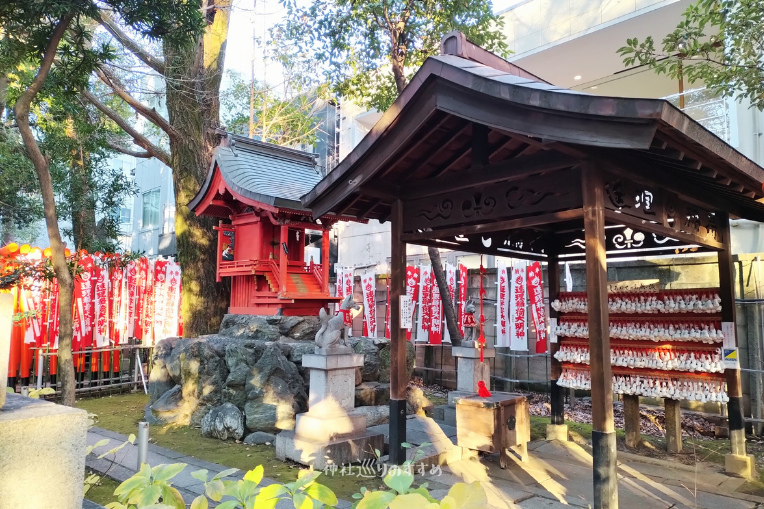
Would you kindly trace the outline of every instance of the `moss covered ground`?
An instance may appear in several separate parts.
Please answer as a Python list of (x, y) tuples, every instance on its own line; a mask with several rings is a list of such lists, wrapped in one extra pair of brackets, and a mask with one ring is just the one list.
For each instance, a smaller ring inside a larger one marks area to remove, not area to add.
[[(275, 447), (263, 445), (250, 445), (202, 437), (199, 430), (185, 426), (165, 425), (167, 426), (150, 426), (150, 442), (163, 447), (210, 462), (243, 470), (250, 470), (262, 464), (265, 470), (265, 475), (279, 482), (289, 482), (296, 480), (300, 465), (275, 459)], [(117, 394), (99, 398), (84, 398), (78, 401), (76, 406), (96, 415), (95, 426), (127, 435), (137, 432), (137, 424), (144, 416), (143, 410), (148, 400), (148, 396), (141, 394)], [(338, 472), (333, 475), (322, 475), (319, 481), (332, 489), (338, 497), (347, 500), (363, 486), (369, 489), (378, 489), (382, 483), (380, 479), (342, 475)], [(100, 496), (109, 489), (114, 493), (110, 482), (106, 482), (103, 487), (85, 498), (103, 504), (103, 502), (90, 497)], [(106, 501), (114, 501), (113, 497)]]

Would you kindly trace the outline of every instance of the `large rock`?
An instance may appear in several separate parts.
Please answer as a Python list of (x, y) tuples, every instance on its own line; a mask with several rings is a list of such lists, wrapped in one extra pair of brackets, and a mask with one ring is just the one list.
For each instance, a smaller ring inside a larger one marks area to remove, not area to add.
[(354, 352), (364, 355), (364, 364), (361, 368), (362, 381), (376, 381), (379, 379), (380, 371), (380, 363), (379, 350), (372, 339), (368, 338), (362, 338), (353, 345)]
[(278, 316), (233, 315), (229, 314), (224, 316), (220, 329), (219, 334), (223, 336), (270, 341), (277, 341), (283, 336), (296, 340), (314, 340), (316, 333), (320, 327), (318, 317)]
[(247, 437), (243, 440), (244, 444), (251, 445), (271, 445), (275, 442), (276, 435), (264, 432), (258, 431), (259, 432), (254, 432), (246, 436)]
[(368, 406), (377, 406), (389, 404), (390, 398), (390, 388), (389, 384), (385, 384), (374, 382), (364, 382), (355, 388), (355, 407)]
[(312, 342), (289, 343), (291, 350), (287, 358), (292, 362), (297, 363), (301, 363), (303, 355), (307, 354), (311, 354), (315, 353), (315, 349), (316, 347), (315, 342), (311, 341)]
[(226, 345), (225, 352), (225, 361), (228, 369), (231, 373), (240, 366), (244, 366), (248, 368), (254, 365), (260, 358), (265, 348), (264, 344), (260, 342), (251, 340), (237, 341), (231, 341)]
[(149, 424), (170, 423), (174, 422), (184, 413), (183, 406), (183, 402), (182, 389), (180, 385), (176, 385), (171, 389), (167, 391), (152, 404), (150, 402), (146, 416), (148, 419), (150, 415), (155, 420)]
[[(382, 348), (379, 352), (380, 365), (379, 372), (379, 382), (386, 383), (390, 383), (390, 348), (389, 345)], [(411, 341), (407, 341), (406, 344), (407, 351), (406, 362), (406, 379), (410, 380), (412, 374), (414, 369), (414, 365), (416, 354), (415, 349)]]
[(293, 429), (296, 414), (307, 410), (307, 395), (305, 391), (303, 380), (295, 364), (289, 361), (283, 354), (279, 346), (272, 344), (267, 346), (259, 360), (252, 368), (245, 387), (248, 397), (244, 408), (247, 428), (253, 431), (267, 431), (289, 429)]
[(238, 408), (229, 402), (214, 408), (205, 415), (201, 422), (201, 432), (203, 436), (225, 440), (231, 439), (236, 440), (240, 440), (244, 435), (244, 417)]
[(180, 382), (179, 376), (177, 380), (172, 377), (168, 368), (167, 363), (179, 338), (168, 338), (158, 341), (154, 347), (152, 354), (152, 368), (149, 377), (149, 389), (150, 403), (157, 401), (162, 395), (171, 389)]

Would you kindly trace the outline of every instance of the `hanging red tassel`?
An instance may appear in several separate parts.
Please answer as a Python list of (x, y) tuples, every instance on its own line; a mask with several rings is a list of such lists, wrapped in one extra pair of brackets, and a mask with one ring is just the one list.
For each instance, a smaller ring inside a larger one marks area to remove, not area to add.
[(485, 270), (483, 264), (483, 258), (481, 254), (480, 263), (480, 278), (480, 294), (479, 292), (480, 300), (480, 331), (478, 339), (478, 345), (480, 349), (480, 362), (484, 363), (483, 349), (486, 342), (484, 334), (484, 325), (485, 319), (483, 311), (483, 300), (486, 293), (483, 286), (483, 275), (485, 274)]

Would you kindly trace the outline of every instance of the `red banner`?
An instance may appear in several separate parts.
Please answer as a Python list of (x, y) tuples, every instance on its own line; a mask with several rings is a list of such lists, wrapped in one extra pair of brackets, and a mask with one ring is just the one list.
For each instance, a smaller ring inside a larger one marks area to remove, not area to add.
[(137, 285), (139, 262), (132, 261), (128, 263), (126, 271), (126, 278), (127, 282), (126, 286), (127, 294), (126, 308), (127, 332), (127, 337), (134, 337), (135, 325), (135, 309), (137, 289)]
[(365, 318), (364, 323), (367, 337), (377, 337), (377, 331), (376, 304), (375, 298), (376, 288), (376, 280), (375, 273), (365, 273), (361, 278), (364, 301), (364, 310)]
[[(420, 329), (426, 332), (430, 331), (431, 326), (432, 298), (432, 273), (431, 268), (427, 267), (421, 274), (422, 278), (421, 283), (422, 294), (421, 299), (422, 316)], [(417, 337), (417, 340), (422, 340), (427, 339)]]
[[(420, 274), (420, 268), (412, 266), (407, 266), (407, 271), (406, 292), (412, 303), (412, 325), (415, 321), (415, 313), (418, 294)], [(406, 334), (407, 340), (411, 341), (412, 329), (408, 328)]]
[(458, 314), (458, 323), (463, 336), (465, 332), (463, 324), (463, 318), (465, 305), (467, 300), (468, 280), (468, 270), (466, 266), (459, 264), (459, 291)]
[(95, 296), (95, 338), (96, 346), (100, 348), (108, 346), (109, 328), (109, 312), (108, 269), (104, 263), (97, 263), (95, 270), (96, 275)]
[(546, 353), (547, 349), (547, 339), (546, 318), (545, 309), (543, 301), (543, 293), (541, 269), (540, 262), (536, 261), (529, 265), (527, 269), (527, 284), (529, 300), (531, 307), (536, 335), (536, 354)]
[(431, 303), (430, 329), (429, 340), (430, 344), (442, 344), (442, 328), (443, 320), (442, 313), (443, 311), (439, 288), (433, 270), (431, 277), (432, 292)]

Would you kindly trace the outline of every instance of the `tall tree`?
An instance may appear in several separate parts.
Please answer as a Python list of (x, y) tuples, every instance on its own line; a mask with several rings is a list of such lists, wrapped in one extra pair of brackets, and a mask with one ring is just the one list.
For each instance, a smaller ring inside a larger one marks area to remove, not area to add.
[[(157, 109), (142, 102), (137, 92), (124, 83), (119, 74), (119, 67), (105, 64), (98, 67), (95, 74), (110, 90), (144, 120), (153, 125), (167, 142), (167, 148), (153, 141), (107, 104), (103, 97), (85, 90), (81, 94), (124, 130), (145, 152), (141, 156), (153, 156), (172, 168), (176, 207), (175, 229), (179, 263), (182, 269), (184, 332), (190, 336), (211, 332), (217, 328), (229, 302), (229, 289), (224, 285), (216, 284), (216, 252), (209, 247), (215, 244), (214, 219), (206, 217), (197, 217), (186, 206), (199, 190), (205, 178), (211, 162), (212, 152), (218, 141), (216, 130), (219, 126), (220, 101), (219, 96), (232, 0), (192, 0), (184, 3), (176, 19), (180, 23), (193, 23), (198, 15), (203, 24), (198, 34), (178, 38), (167, 32), (158, 35), (159, 45), (146, 44), (139, 34), (129, 33), (130, 18), (116, 9), (112, 12), (100, 10), (98, 21), (125, 52), (162, 82), (167, 119)], [(115, 149), (132, 154), (137, 152), (129, 147), (114, 145)]]
[(492, 12), (491, 0), (370, 0), (361, 2), (354, 0), (312, 0), (309, 6), (301, 7), (306, 3), (299, 0), (282, 0), (287, 7), (288, 19), (281, 29), (285, 37), (295, 43), (295, 54), (324, 64), (324, 69), (336, 92), (364, 106), (383, 111), (389, 107), (427, 57), (437, 54), (441, 37), (454, 30), (460, 30), (473, 42), (503, 56), (509, 52), (502, 33), (503, 20)]
[(75, 400), (74, 373), (71, 348), (72, 336), (72, 306), (73, 278), (66, 261), (57, 214), (55, 196), (48, 158), (42, 151), (32, 126), (32, 111), (42, 92), (64, 94), (87, 87), (88, 77), (97, 65), (113, 56), (107, 47), (92, 48), (89, 22), (100, 17), (102, 8), (107, 7), (122, 15), (127, 25), (137, 33), (149, 38), (162, 37), (181, 48), (193, 40), (200, 27), (198, 10), (172, 0), (156, 0), (152, 2), (136, 2), (129, 0), (103, 0), (96, 3), (89, 0), (6, 0), (0, 4), (0, 26), (3, 32), (0, 42), (0, 75), (7, 77), (12, 66), (30, 62), (36, 68), (31, 81), (24, 82), (13, 108), (14, 118), (28, 156), (34, 167), (39, 183), (46, 226), (52, 252), (52, 264), (58, 281), (60, 322), (58, 355), (64, 404), (73, 405)]
[(764, 0), (699, 0), (683, 12), (683, 19), (672, 32), (664, 37), (659, 51), (653, 38), (649, 36), (640, 42), (637, 38), (627, 39), (627, 44), (618, 50), (626, 66), (642, 65), (648, 67), (657, 73), (666, 75), (673, 79), (682, 79), (690, 83), (701, 82), (709, 89), (718, 95), (749, 100), (754, 107), (764, 111)]
[[(362, 105), (382, 111), (386, 110), (404, 89), (411, 78), (428, 57), (437, 54), (442, 36), (454, 30), (460, 30), (473, 42), (503, 56), (509, 54), (502, 32), (503, 20), (492, 12), (491, 0), (373, 0), (360, 2), (353, 0), (315, 0), (307, 7), (301, 7), (302, 2), (295, 0), (283, 0), (288, 9), (288, 20), (281, 29), (285, 37), (295, 42), (295, 58), (310, 58), (324, 64), (327, 77), (337, 93)], [(462, 337), (449, 291), (439, 252), (436, 248), (429, 248), (428, 252), (444, 306), (444, 312), (449, 333), (454, 343), (458, 345)]]

